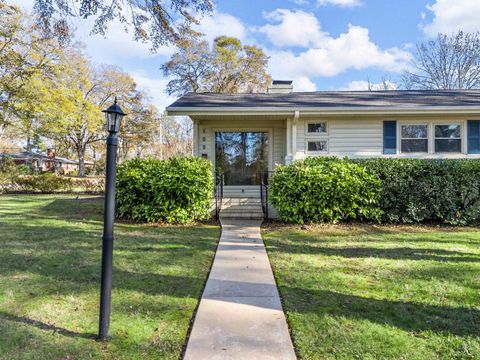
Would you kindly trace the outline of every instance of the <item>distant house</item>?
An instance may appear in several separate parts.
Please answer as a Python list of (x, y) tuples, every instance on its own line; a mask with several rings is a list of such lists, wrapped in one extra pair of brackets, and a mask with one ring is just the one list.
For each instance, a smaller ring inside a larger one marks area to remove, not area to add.
[[(25, 165), (32, 166), (35, 171), (54, 171), (66, 174), (79, 169), (78, 168), (79, 161), (56, 156), (54, 149), (48, 149), (46, 154), (32, 151), (24, 151), (17, 153), (0, 153), (0, 158), (10, 158), (14, 160), (17, 165)], [(85, 166), (93, 166), (93, 162), (86, 161)]]
[(188, 115), (194, 122), (194, 154), (212, 160), (215, 170), (225, 175), (225, 185), (245, 189), (252, 185), (258, 185), (260, 173), (274, 170), (276, 166), (311, 156), (368, 157), (462, 158), (480, 158), (480, 90), (428, 91), (293, 92), (292, 81), (274, 81), (266, 93), (240, 94), (188, 93), (166, 108), (168, 115)]

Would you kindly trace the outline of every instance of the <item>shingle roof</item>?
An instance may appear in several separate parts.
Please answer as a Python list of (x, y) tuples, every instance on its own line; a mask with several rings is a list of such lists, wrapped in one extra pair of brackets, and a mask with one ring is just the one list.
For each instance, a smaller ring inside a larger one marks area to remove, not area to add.
[(51, 158), (44, 154), (31, 151), (23, 151), (19, 153), (0, 153), (0, 158), (10, 158), (20, 160), (41, 159), (41, 160), (59, 162), (61, 163), (78, 164), (78, 161), (56, 156), (57, 157)]
[(480, 107), (480, 90), (418, 90), (413, 91), (363, 91), (343, 92), (335, 91), (279, 93), (275, 94), (256, 93), (252, 94), (187, 93), (169, 106), (167, 110), (187, 108), (210, 109), (230, 107), (239, 108), (277, 108), (281, 109), (294, 108), (354, 108), (373, 107), (386, 108), (390, 107), (401, 108), (446, 107)]

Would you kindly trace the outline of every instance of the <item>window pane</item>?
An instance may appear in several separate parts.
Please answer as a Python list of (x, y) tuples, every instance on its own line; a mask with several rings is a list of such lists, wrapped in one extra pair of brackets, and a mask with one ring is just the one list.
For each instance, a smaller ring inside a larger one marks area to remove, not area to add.
[(427, 138), (428, 134), (427, 125), (402, 125), (402, 138)]
[(327, 141), (309, 141), (308, 144), (308, 151), (327, 151)]
[(325, 122), (321, 122), (319, 123), (309, 123), (308, 126), (308, 133), (326, 133), (326, 124)]
[(402, 151), (403, 152), (427, 152), (428, 150), (428, 140), (426, 139), (416, 139), (408, 140), (402, 139), (401, 143)]
[(461, 134), (460, 125), (436, 125), (435, 128), (435, 137), (442, 138), (460, 138)]
[(461, 140), (459, 139), (436, 139), (435, 142), (435, 151), (438, 152), (461, 152)]

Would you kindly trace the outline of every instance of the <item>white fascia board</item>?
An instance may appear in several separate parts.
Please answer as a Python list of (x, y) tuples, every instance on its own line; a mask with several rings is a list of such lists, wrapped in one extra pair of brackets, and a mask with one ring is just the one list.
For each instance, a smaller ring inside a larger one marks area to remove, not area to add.
[(253, 115), (293, 115), (298, 111), (302, 115), (350, 115), (399, 114), (446, 114), (450, 113), (455, 114), (480, 114), (480, 106), (429, 106), (427, 107), (337, 107), (333, 108), (319, 107), (313, 107), (309, 108), (305, 107), (300, 108), (264, 107), (247, 108), (235, 107), (220, 107), (210, 108), (188, 107), (168, 107), (166, 110), (168, 115), (184, 115), (188, 116), (205, 115), (242, 115), (246, 114)]

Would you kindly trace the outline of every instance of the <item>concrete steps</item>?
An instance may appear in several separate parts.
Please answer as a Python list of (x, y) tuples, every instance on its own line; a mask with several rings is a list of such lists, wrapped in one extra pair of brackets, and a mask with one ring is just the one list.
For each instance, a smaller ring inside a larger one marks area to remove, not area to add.
[(237, 186), (227, 185), (229, 186), (224, 186), (223, 193), (224, 198), (256, 198), (260, 199), (260, 186)]
[(222, 203), (220, 214), (220, 219), (240, 219), (261, 220), (264, 216), (261, 202), (260, 198), (244, 197), (246, 198), (223, 198)]

